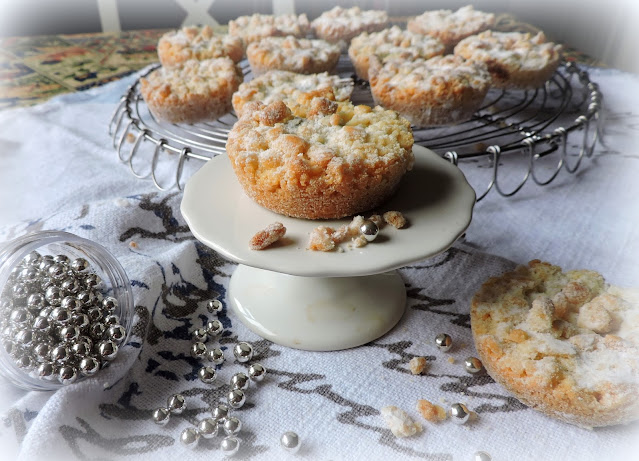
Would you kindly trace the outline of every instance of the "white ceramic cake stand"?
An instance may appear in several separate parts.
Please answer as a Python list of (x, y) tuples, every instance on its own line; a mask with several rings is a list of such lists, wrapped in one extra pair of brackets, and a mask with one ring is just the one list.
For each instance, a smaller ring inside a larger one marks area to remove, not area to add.
[[(429, 150), (419, 146), (414, 146), (415, 164), (413, 170), (407, 173), (394, 197), (378, 209), (385, 211), (400, 210), (409, 221), (408, 228), (399, 230), (387, 225), (382, 228), (376, 240), (362, 248), (347, 248), (342, 252), (319, 252), (306, 249), (310, 232), (319, 225), (335, 227), (349, 223), (350, 219), (317, 221), (286, 217), (263, 208), (246, 196), (236, 178), (228, 157), (221, 155), (210, 160), (187, 181), (181, 206), (181, 211), (195, 237), (225, 257), (240, 264), (231, 277), (228, 292), (229, 304), (243, 323), (258, 335), (281, 345), (300, 349), (322, 351), (345, 349), (367, 343), (385, 334), (399, 321), (405, 309), (406, 295), (404, 284), (396, 269), (410, 263), (433, 256), (447, 249), (470, 225), (475, 198), (474, 191), (458, 168)], [(253, 235), (275, 221), (282, 222), (288, 231), (281, 241), (262, 251), (249, 250), (248, 243)]]

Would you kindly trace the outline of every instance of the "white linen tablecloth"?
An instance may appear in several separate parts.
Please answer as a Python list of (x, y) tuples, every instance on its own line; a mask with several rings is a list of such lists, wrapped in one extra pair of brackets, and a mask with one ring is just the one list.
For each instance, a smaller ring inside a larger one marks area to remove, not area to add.
[[(563, 171), (551, 185), (542, 188), (529, 183), (512, 198), (503, 198), (492, 192), (477, 205), (466, 237), (441, 255), (401, 269), (409, 297), (404, 317), (390, 333), (367, 345), (344, 351), (322, 353), (287, 349), (255, 336), (227, 310), (226, 289), (235, 266), (195, 240), (179, 211), (181, 192), (158, 192), (150, 181), (136, 180), (116, 158), (106, 126), (120, 96), (135, 76), (86, 92), (60, 97), (35, 107), (0, 112), (0, 243), (31, 231), (51, 229), (68, 231), (105, 245), (123, 265), (133, 283), (137, 317), (133, 340), (123, 347), (116, 361), (96, 376), (54, 392), (25, 392), (7, 383), (0, 384), (0, 458), (9, 460), (56, 459), (119, 459), (180, 460), (221, 459), (220, 438), (203, 441), (192, 451), (178, 442), (180, 432), (208, 414), (211, 405), (224, 401), (225, 385), (205, 385), (197, 379), (198, 362), (189, 356), (190, 332), (206, 320), (205, 302), (218, 293), (226, 308), (221, 317), (227, 332), (220, 341), (228, 359), (219, 370), (218, 383), (227, 383), (231, 375), (246, 368), (230, 359), (232, 344), (243, 339), (254, 344), (257, 359), (270, 371), (265, 381), (249, 388), (247, 404), (235, 414), (243, 421), (241, 459), (378, 460), (413, 459), (464, 461), (482, 449), (496, 461), (635, 459), (639, 456), (639, 428), (637, 424), (588, 430), (561, 423), (525, 407), (488, 376), (465, 373), (462, 360), (475, 354), (470, 330), (469, 301), (484, 280), (537, 257), (569, 269), (587, 268), (599, 271), (613, 284), (639, 286), (639, 77), (613, 70), (590, 69), (591, 79), (600, 85), (606, 105), (605, 141), (573, 176)], [(423, 420), (414, 407), (422, 397), (445, 407), (460, 401), (479, 414), (474, 423), (458, 427), (449, 420), (434, 424)], [(385, 405), (397, 405), (424, 425), (423, 433), (404, 439), (394, 438), (378, 412)], [(188, 410), (160, 428), (151, 421), (151, 412), (178, 391), (187, 396)], [(285, 453), (279, 445), (279, 436), (289, 429), (298, 433), (304, 445), (297, 455)], [(456, 346), (449, 354), (435, 348), (433, 338), (442, 331), (451, 334)], [(414, 356), (426, 356), (429, 366), (423, 376), (410, 375), (407, 362)], [(185, 175), (191, 174), (201, 163), (190, 161)], [(465, 172), (472, 184), (472, 169)]]

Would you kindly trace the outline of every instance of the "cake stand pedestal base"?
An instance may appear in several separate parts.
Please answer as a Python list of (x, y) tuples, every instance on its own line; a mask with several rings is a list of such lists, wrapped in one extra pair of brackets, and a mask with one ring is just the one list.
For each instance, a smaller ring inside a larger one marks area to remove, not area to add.
[(403, 281), (397, 271), (365, 276), (341, 277), (307, 277), (290, 275), (239, 264), (231, 278), (228, 291), (229, 303), (237, 316), (247, 327), (260, 336), (280, 345), (299, 349), (317, 351), (331, 351), (355, 347), (379, 338), (397, 324), (404, 312), (406, 301), (406, 293)]

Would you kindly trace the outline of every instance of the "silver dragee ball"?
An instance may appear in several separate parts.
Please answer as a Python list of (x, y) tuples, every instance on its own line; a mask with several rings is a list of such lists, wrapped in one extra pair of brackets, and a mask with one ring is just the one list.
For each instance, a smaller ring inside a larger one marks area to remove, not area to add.
[(475, 357), (467, 357), (469, 358), (465, 359), (464, 364), (465, 369), (468, 373), (475, 374), (479, 373), (484, 370), (483, 369), (483, 365), (481, 361), (477, 358)]
[(68, 358), (69, 354), (69, 349), (64, 345), (58, 345), (51, 350), (50, 355), (51, 360), (55, 362), (59, 362), (64, 361)]
[(237, 417), (231, 416), (224, 419), (222, 425), (224, 432), (228, 435), (237, 435), (241, 431), (242, 423)]
[(197, 427), (198, 431), (203, 438), (207, 439), (214, 438), (218, 433), (218, 427), (217, 420), (213, 418), (205, 418), (198, 422), (198, 426)]
[(75, 326), (70, 326), (68, 325), (63, 327), (59, 331), (59, 335), (62, 340), (68, 342), (72, 341), (76, 339), (80, 336), (80, 329)]
[(259, 382), (263, 380), (266, 373), (266, 368), (259, 363), (255, 363), (250, 365), (248, 371), (248, 375), (251, 380), (255, 382)]
[(79, 340), (72, 344), (71, 349), (72, 351), (75, 355), (83, 357), (89, 355), (91, 352), (92, 347), (90, 346), (88, 342), (81, 340)]
[(152, 418), (155, 423), (159, 425), (166, 425), (168, 422), (170, 418), (170, 412), (168, 409), (164, 408), (159, 408), (155, 410), (154, 410), (152, 414)]
[(80, 288), (80, 284), (76, 278), (71, 277), (64, 280), (63, 281), (60, 285), (63, 291), (74, 294), (77, 293)]
[(241, 372), (239, 372), (234, 374), (231, 378), (230, 383), (231, 389), (235, 389), (246, 390), (249, 386), (249, 379), (247, 375)]
[(119, 325), (120, 321), (119, 317), (118, 316), (113, 314), (110, 314), (105, 317), (104, 318), (103, 323), (108, 327), (116, 325)]
[(113, 297), (105, 297), (102, 301), (102, 307), (109, 312), (113, 312), (118, 306), (118, 300)]
[(369, 242), (373, 241), (377, 237), (379, 230), (378, 226), (374, 222), (370, 220), (365, 219), (360, 227), (360, 231), (364, 238)]
[(215, 348), (210, 350), (206, 351), (206, 359), (211, 362), (212, 362), (216, 365), (219, 365), (223, 363), (225, 359), (223, 351), (219, 348)]
[(122, 342), (126, 337), (126, 329), (121, 325), (116, 324), (109, 327), (106, 334), (112, 340), (117, 343)]
[(217, 406), (212, 409), (211, 414), (212, 412), (212, 417), (217, 421), (221, 421), (225, 419), (229, 414), (230, 410), (229, 406), (225, 404), (218, 404)]
[(81, 359), (79, 365), (79, 369), (82, 374), (86, 376), (91, 376), (98, 372), (100, 368), (100, 362), (94, 357), (85, 357)]
[(209, 335), (214, 336), (219, 336), (224, 330), (224, 328), (222, 324), (219, 320), (215, 319), (206, 323), (206, 329)]
[(101, 358), (105, 360), (110, 361), (115, 359), (118, 352), (118, 347), (115, 342), (110, 340), (106, 340), (98, 344), (98, 354)]
[(181, 414), (187, 407), (185, 399), (183, 395), (179, 394), (176, 394), (171, 396), (168, 400), (167, 408), (169, 409), (171, 413), (177, 414)]
[(483, 451), (478, 451), (480, 452), (476, 452), (474, 456), (474, 461), (491, 461), (491, 456), (487, 453)]
[(212, 299), (214, 300), (209, 300), (206, 305), (208, 312), (215, 315), (219, 315), (222, 311), (223, 307), (222, 303), (218, 300), (216, 299)]
[(237, 389), (232, 389), (227, 395), (228, 405), (232, 408), (236, 409), (241, 408), (244, 404), (246, 400), (246, 396), (243, 390)]
[(61, 301), (61, 307), (64, 309), (72, 311), (77, 310), (81, 307), (81, 304), (75, 297), (71, 296), (65, 296)]
[(289, 431), (284, 433), (281, 437), (280, 441), (283, 448), (289, 452), (294, 453), (298, 451), (300, 447), (300, 440), (298, 435), (295, 432)]
[(66, 266), (70, 263), (70, 259), (67, 255), (61, 254), (57, 254), (59, 255), (54, 256), (53, 261), (56, 263), (62, 264)]
[(194, 330), (192, 334), (193, 341), (205, 343), (208, 339), (208, 336), (207, 329), (203, 327)]
[(89, 325), (90, 327), (90, 321), (89, 316), (83, 313), (78, 313), (73, 315), (71, 320), (73, 324), (74, 325), (78, 327), (82, 331), (88, 331)]
[(449, 351), (451, 349), (452, 345), (452, 338), (447, 334), (443, 333), (436, 335), (435, 342), (436, 344), (439, 349), (445, 352)]
[(199, 439), (200, 435), (197, 429), (193, 427), (188, 427), (181, 432), (180, 438), (180, 442), (184, 445), (188, 447), (192, 447), (196, 446)]
[(232, 436), (228, 436), (221, 441), (220, 448), (224, 455), (228, 457), (233, 456), (239, 451), (240, 445), (240, 440), (236, 437)]
[(87, 260), (83, 258), (76, 258), (70, 263), (70, 267), (74, 272), (79, 273), (83, 273), (87, 272), (89, 268), (89, 264)]
[(206, 345), (202, 342), (197, 342), (191, 345), (191, 355), (193, 358), (200, 359), (204, 358), (206, 354), (207, 350), (207, 349)]
[(50, 363), (44, 362), (46, 363), (41, 363), (38, 367), (36, 372), (37, 372), (38, 377), (42, 379), (49, 379), (54, 375), (55, 371), (55, 370), (54, 366)]
[(202, 382), (206, 384), (210, 384), (214, 382), (216, 378), (216, 373), (215, 369), (211, 367), (206, 366), (199, 369), (198, 374), (199, 378)]
[(233, 351), (234, 355), (238, 362), (243, 363), (247, 362), (252, 359), (254, 353), (253, 348), (249, 343), (245, 342), (238, 342), (234, 347)]
[(460, 425), (465, 424), (469, 420), (470, 416), (470, 412), (464, 404), (460, 403), (456, 403), (451, 405), (450, 412), (450, 416), (453, 422)]
[(51, 352), (51, 347), (46, 343), (41, 343), (34, 346), (33, 350), (35, 357), (38, 362), (44, 362), (49, 358), (50, 350)]
[(77, 379), (78, 373), (77, 369), (69, 365), (61, 366), (58, 377), (61, 384), (66, 385), (73, 383)]
[(40, 309), (44, 307), (46, 303), (46, 301), (43, 294), (38, 292), (29, 295), (27, 299), (27, 307), (31, 309)]

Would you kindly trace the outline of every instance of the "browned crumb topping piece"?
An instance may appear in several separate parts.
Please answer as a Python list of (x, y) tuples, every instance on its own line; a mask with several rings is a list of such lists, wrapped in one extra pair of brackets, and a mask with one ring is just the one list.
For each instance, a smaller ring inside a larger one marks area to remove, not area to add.
[(270, 246), (284, 236), (286, 232), (285, 226), (279, 222), (274, 222), (266, 227), (265, 229), (261, 230), (252, 237), (249, 243), (249, 248), (252, 250), (262, 250)]
[(384, 221), (389, 224), (398, 229), (401, 229), (405, 227), (407, 223), (406, 219), (401, 212), (397, 211), (389, 211), (385, 213), (384, 212), (383, 217)]
[(409, 366), (410, 370), (413, 375), (418, 375), (424, 372), (425, 368), (426, 368), (427, 362), (425, 357), (413, 357), (409, 362)]
[(447, 416), (446, 410), (442, 407), (434, 404), (429, 401), (424, 399), (417, 400), (417, 409), (422, 416), (427, 420), (431, 422), (436, 422), (445, 420)]

